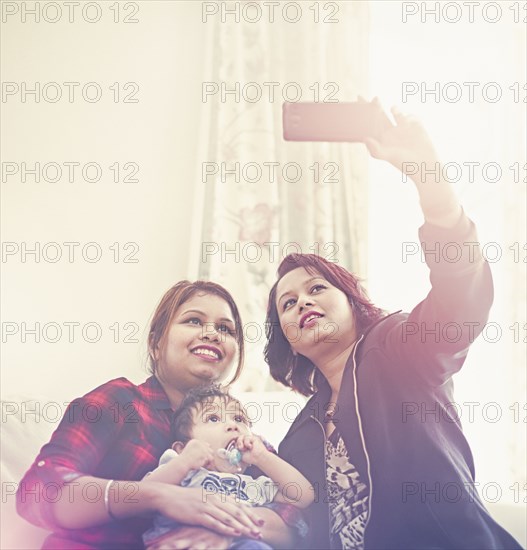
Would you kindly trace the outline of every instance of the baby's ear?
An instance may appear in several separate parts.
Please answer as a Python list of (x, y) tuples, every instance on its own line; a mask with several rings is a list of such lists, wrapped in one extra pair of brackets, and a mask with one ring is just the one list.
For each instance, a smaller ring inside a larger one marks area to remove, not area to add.
[(183, 442), (179, 441), (175, 441), (172, 446), (172, 449), (178, 453), (179, 454), (182, 452), (185, 446), (185, 445)]

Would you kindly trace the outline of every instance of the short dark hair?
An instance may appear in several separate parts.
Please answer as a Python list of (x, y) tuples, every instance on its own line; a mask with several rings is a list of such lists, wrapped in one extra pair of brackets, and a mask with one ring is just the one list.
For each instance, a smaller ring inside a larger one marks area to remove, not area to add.
[(385, 315), (384, 311), (372, 304), (360, 282), (360, 279), (344, 268), (317, 255), (311, 254), (290, 254), (283, 259), (278, 269), (278, 279), (270, 291), (268, 305), (266, 323), (266, 332), (267, 340), (264, 351), (264, 358), (270, 368), (270, 372), (273, 378), (284, 385), (293, 389), (306, 396), (312, 395), (317, 391), (320, 381), (321, 374), (312, 362), (306, 357), (292, 354), (292, 349), (281, 328), (276, 301), (277, 286), (280, 280), (288, 273), (296, 268), (303, 267), (312, 275), (320, 275), (332, 285), (345, 293), (353, 309), (358, 335), (370, 325)]
[[(241, 402), (237, 399), (230, 395), (229, 390), (218, 384), (214, 383), (189, 390), (181, 404), (176, 411), (172, 420), (171, 433), (173, 441), (179, 441), (186, 444), (191, 438), (192, 428), (195, 422), (194, 415), (201, 405), (211, 403), (218, 397), (226, 407), (229, 403), (234, 403), (236, 407), (239, 407), (240, 413), (244, 415), (247, 421), (248, 425), (251, 425), (246, 412)], [(219, 412), (223, 419), (224, 417), (225, 408)], [(212, 408), (209, 412), (213, 412)]]

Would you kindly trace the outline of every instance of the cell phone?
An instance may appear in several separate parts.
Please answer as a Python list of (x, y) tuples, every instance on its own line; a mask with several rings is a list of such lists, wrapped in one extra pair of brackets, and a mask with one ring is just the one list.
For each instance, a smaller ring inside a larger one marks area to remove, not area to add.
[(286, 101), (283, 105), (283, 136), (286, 141), (312, 141), (335, 142), (362, 142), (369, 137), (378, 138), (385, 129), (391, 126), (391, 123), (379, 104), (364, 102), (324, 103), (304, 102), (291, 103)]

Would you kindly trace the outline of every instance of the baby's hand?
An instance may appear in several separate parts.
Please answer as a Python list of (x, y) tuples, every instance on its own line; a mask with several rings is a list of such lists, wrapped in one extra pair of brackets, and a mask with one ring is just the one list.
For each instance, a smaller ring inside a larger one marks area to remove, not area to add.
[(259, 463), (269, 452), (260, 438), (254, 435), (246, 435), (238, 437), (236, 447), (242, 454), (242, 460), (247, 464), (253, 464), (258, 465)]
[(184, 460), (188, 462), (190, 468), (206, 467), (214, 462), (214, 455), (212, 447), (208, 443), (195, 439), (191, 439), (185, 446), (180, 455)]

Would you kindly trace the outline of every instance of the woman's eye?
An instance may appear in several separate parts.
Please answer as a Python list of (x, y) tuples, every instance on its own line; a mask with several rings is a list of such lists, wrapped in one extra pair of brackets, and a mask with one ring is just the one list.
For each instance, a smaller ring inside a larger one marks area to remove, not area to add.
[(201, 324), (201, 320), (199, 318), (193, 317), (195, 318), (190, 318), (185, 321), (188, 324), (192, 324), (199, 325)]
[(315, 292), (319, 292), (319, 291), (327, 288), (327, 287), (321, 284), (316, 284), (318, 285), (314, 285), (311, 289), (312, 294), (313, 293)]
[(215, 423), (219, 421), (220, 420), (218, 416), (219, 415), (211, 415), (207, 418), (207, 422), (211, 422)]
[(285, 310), (293, 305), (294, 305), (294, 299), (291, 298), (284, 302), (283, 306), (283, 310)]
[(230, 326), (223, 324), (218, 327), (218, 331), (227, 333), (232, 335), (233, 333), (234, 335), (234, 331)]
[(246, 424), (246, 420), (244, 416), (238, 415), (236, 416), (235, 416), (234, 420), (237, 422)]

